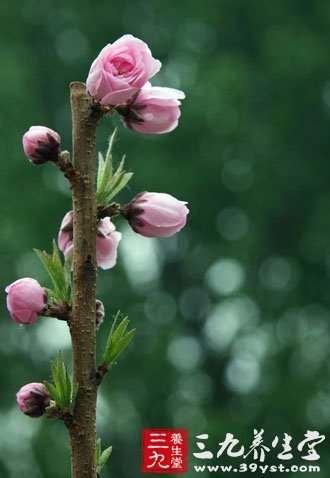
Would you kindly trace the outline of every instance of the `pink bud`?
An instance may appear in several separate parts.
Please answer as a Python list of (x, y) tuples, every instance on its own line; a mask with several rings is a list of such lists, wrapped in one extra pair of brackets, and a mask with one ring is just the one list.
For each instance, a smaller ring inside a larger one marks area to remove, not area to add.
[(159, 71), (161, 64), (158, 60), (154, 59), (147, 44), (131, 35), (124, 35), (115, 42), (104, 47), (94, 61), (90, 69), (88, 77), (86, 82), (89, 93), (104, 105), (116, 105), (127, 100), (134, 94), (152, 77)]
[(50, 404), (50, 397), (48, 391), (45, 386), (41, 383), (29, 383), (21, 388), (16, 395), (17, 402), (20, 409), (24, 414), (30, 417), (35, 418), (39, 417), (43, 415), (46, 409)]
[[(99, 222), (96, 240), (96, 258), (98, 266), (104, 269), (109, 269), (115, 266), (117, 257), (117, 250), (118, 244), (121, 239), (121, 233), (115, 230), (115, 225), (111, 222), (109, 217), (103, 218)], [(72, 257), (73, 251), (73, 214), (71, 210), (65, 216), (62, 221), (58, 238), (59, 249), (63, 252), (66, 259)]]
[(186, 206), (187, 202), (178, 200), (169, 194), (163, 193), (157, 193), (145, 192), (137, 195), (130, 204), (123, 207), (123, 214), (128, 220), (134, 231), (146, 237), (166, 237), (171, 236), (181, 230), (186, 225), (186, 217), (189, 211)]
[(35, 280), (31, 278), (24, 278), (16, 281), (6, 287), (5, 291), (8, 293), (7, 298), (7, 307), (14, 321), (20, 324), (26, 325), (36, 323), (37, 317), (43, 313), (47, 307), (47, 297), (45, 289)]
[(125, 124), (131, 129), (138, 132), (148, 134), (158, 134), (170, 132), (177, 127), (180, 114), (180, 100), (185, 98), (184, 92), (170, 88), (160, 87), (153, 87), (149, 84), (141, 89), (139, 93), (124, 105), (120, 105), (115, 109), (120, 113)]
[(30, 161), (38, 165), (42, 164), (48, 161), (52, 161), (56, 160), (60, 152), (60, 147), (61, 139), (58, 133), (49, 128), (42, 126), (32, 126), (23, 136), (22, 142), (25, 154)]

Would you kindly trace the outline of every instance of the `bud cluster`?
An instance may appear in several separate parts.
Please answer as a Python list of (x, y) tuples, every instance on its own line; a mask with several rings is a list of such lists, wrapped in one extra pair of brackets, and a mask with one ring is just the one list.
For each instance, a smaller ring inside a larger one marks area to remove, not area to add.
[(153, 58), (149, 47), (142, 41), (130, 35), (124, 35), (114, 43), (106, 45), (92, 64), (86, 83), (89, 93), (103, 105), (112, 105), (120, 115), (123, 121), (130, 129), (146, 134), (158, 134), (170, 132), (177, 126), (180, 115), (180, 101), (186, 97), (182, 91), (164, 87), (154, 87), (148, 82), (161, 68), (161, 62)]

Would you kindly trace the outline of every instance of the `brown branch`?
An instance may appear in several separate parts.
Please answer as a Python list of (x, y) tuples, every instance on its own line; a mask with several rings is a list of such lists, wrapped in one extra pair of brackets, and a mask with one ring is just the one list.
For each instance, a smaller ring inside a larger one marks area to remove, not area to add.
[(95, 376), (96, 323), (95, 319), (96, 281), (97, 272), (95, 247), (97, 226), (97, 215), (95, 181), (96, 168), (95, 163), (95, 142), (96, 128), (98, 121), (102, 115), (102, 111), (96, 108), (86, 90), (84, 83), (74, 82), (71, 86), (71, 102), (73, 129), (73, 148), (74, 166), (76, 173), (71, 180), (71, 186), (73, 198), (73, 233), (74, 247), (73, 270), (73, 301), (72, 316), (69, 322), (72, 341), (73, 371), (73, 386), (80, 384), (76, 402), (73, 425), (69, 429), (70, 434), (72, 465), (72, 478), (96, 478), (95, 453), (96, 430), (95, 432), (97, 386)]
[(64, 176), (71, 182), (75, 180), (78, 175), (77, 171), (73, 164), (71, 163), (70, 159), (70, 155), (68, 151), (64, 151), (59, 154), (57, 158), (53, 161), (57, 168), (64, 173)]
[(57, 418), (63, 421), (65, 425), (69, 430), (74, 426), (73, 417), (69, 409), (65, 408), (67, 409), (61, 410), (58, 406), (54, 401), (52, 401), (50, 406), (46, 409), (46, 416), (48, 419)]
[(100, 219), (106, 217), (113, 217), (117, 215), (121, 214), (121, 208), (119, 204), (115, 203), (110, 203), (112, 204), (107, 204), (98, 206), (98, 212), (97, 210), (98, 218)]
[(67, 303), (63, 301), (56, 301), (58, 302), (53, 302), (53, 304), (43, 311), (42, 316), (45, 317), (52, 317), (58, 319), (58, 320), (69, 321), (71, 317), (71, 306)]
[(104, 377), (108, 372), (110, 367), (104, 364), (102, 364), (98, 366), (98, 367), (95, 375), (97, 387), (102, 383)]

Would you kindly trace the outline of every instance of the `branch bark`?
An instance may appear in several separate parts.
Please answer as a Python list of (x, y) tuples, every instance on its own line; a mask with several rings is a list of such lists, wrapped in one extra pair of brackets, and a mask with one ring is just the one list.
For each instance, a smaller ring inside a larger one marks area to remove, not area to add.
[(74, 246), (73, 269), (73, 299), (72, 316), (69, 321), (70, 332), (72, 340), (73, 384), (79, 386), (73, 422), (69, 427), (71, 447), (72, 470), (72, 478), (97, 478), (95, 463), (96, 419), (96, 405), (97, 385), (95, 375), (96, 329), (96, 313), (95, 309), (97, 269), (96, 262), (96, 247), (97, 215), (95, 183), (96, 166), (95, 161), (95, 140), (97, 123), (102, 114), (100, 110), (95, 109), (83, 83), (75, 82), (71, 84), (71, 102), (73, 133), (73, 150), (74, 166), (77, 173), (71, 179), (71, 185), (73, 200), (73, 238)]

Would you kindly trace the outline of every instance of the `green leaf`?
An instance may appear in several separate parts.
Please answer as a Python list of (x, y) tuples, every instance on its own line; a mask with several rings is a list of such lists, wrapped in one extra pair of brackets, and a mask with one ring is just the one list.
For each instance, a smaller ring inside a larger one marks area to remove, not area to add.
[(132, 172), (128, 173), (123, 172), (120, 177), (117, 185), (112, 189), (107, 198), (107, 201), (111, 201), (122, 189), (126, 186), (133, 176), (133, 174)]
[(46, 291), (48, 296), (55, 300), (55, 302), (58, 298), (58, 295), (56, 294), (54, 290), (47, 288), (45, 288)]
[(102, 359), (102, 363), (110, 367), (113, 363), (116, 358), (122, 353), (129, 344), (133, 338), (135, 334), (135, 328), (126, 333), (129, 322), (128, 318), (124, 317), (121, 321), (118, 326), (116, 326), (120, 316), (122, 312), (118, 311), (114, 319), (114, 321), (110, 331), (105, 349)]
[(96, 466), (100, 466), (99, 465), (101, 454), (101, 439), (97, 439), (96, 442), (95, 450), (96, 456)]
[(46, 386), (51, 396), (61, 410), (62, 409), (68, 408), (72, 411), (74, 404), (77, 393), (77, 386), (72, 394), (72, 390), (71, 381), (67, 371), (67, 368), (63, 360), (61, 352), (59, 351), (55, 362), (51, 364), (53, 379), (53, 384), (45, 381), (45, 386)]
[(97, 204), (103, 204), (108, 203), (112, 199), (126, 186), (132, 177), (134, 173), (127, 173), (124, 171), (125, 159), (124, 155), (118, 167), (114, 173), (113, 172), (112, 150), (117, 136), (117, 130), (116, 128), (110, 138), (108, 149), (105, 160), (100, 152), (99, 155), (99, 159), (97, 181)]
[(115, 141), (117, 137), (118, 129), (116, 128), (109, 139), (109, 143), (105, 161), (101, 153), (99, 153), (98, 157), (99, 161), (98, 165), (97, 184), (97, 202), (100, 204), (106, 201), (106, 196), (107, 186), (110, 182), (112, 178), (113, 171), (112, 160), (112, 151)]
[(67, 400), (67, 398), (64, 391), (61, 373), (61, 369), (58, 365), (59, 360), (62, 360), (60, 351), (58, 354), (57, 360), (57, 364), (56, 362), (52, 364), (52, 371), (54, 383), (54, 385), (57, 391), (58, 397), (58, 401), (57, 403), (60, 408), (63, 409), (65, 408)]
[(104, 174), (105, 166), (105, 161), (101, 152), (99, 152), (98, 155), (98, 162), (97, 181), (97, 190), (98, 192), (102, 183), (102, 179)]
[(99, 474), (104, 466), (107, 462), (112, 452), (112, 446), (110, 446), (104, 450), (103, 451), (102, 453), (101, 448), (101, 439), (96, 440), (95, 451), (95, 458), (97, 473)]
[(62, 263), (57, 246), (55, 239), (53, 242), (53, 254), (51, 255), (43, 251), (34, 248), (34, 250), (44, 266), (52, 282), (54, 290), (48, 289), (48, 291), (51, 297), (58, 300), (62, 300), (68, 302), (70, 301), (71, 277), (68, 277), (66, 270), (66, 265), (63, 266)]
[(54, 400), (57, 404), (60, 400), (60, 398), (57, 391), (56, 387), (49, 382), (45, 380), (44, 382), (43, 382), (49, 393), (52, 400)]
[(101, 202), (102, 198), (106, 196), (105, 192), (107, 184), (111, 181), (112, 177), (112, 156), (107, 156), (107, 160), (104, 160), (102, 155), (103, 154), (99, 153), (99, 160), (97, 180), (97, 196), (98, 202)]
[(117, 184), (119, 176), (123, 173), (124, 166), (125, 164), (126, 157), (124, 154), (119, 165), (114, 174), (113, 175), (112, 182), (115, 186)]
[(99, 462), (100, 470), (102, 469), (108, 460), (112, 452), (113, 447), (111, 446), (110, 446), (104, 450), (101, 454)]

